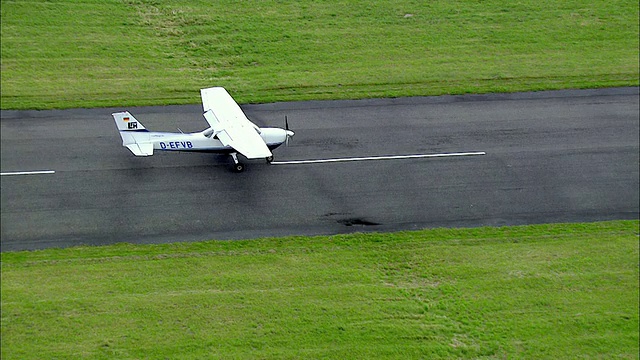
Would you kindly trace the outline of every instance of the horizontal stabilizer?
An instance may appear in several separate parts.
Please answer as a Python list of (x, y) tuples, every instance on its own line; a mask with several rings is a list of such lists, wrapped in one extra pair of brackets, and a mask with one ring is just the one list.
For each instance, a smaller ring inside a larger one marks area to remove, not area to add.
[(143, 143), (141, 144), (136, 143), (132, 144), (124, 145), (136, 156), (149, 156), (153, 155), (153, 144), (151, 143)]

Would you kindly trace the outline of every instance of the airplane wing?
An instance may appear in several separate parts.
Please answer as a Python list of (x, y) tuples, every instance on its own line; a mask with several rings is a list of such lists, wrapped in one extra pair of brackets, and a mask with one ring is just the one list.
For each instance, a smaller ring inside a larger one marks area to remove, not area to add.
[(204, 117), (214, 131), (219, 140), (226, 146), (230, 146), (249, 159), (262, 158), (266, 158), (273, 155), (262, 138), (259, 133), (259, 128), (248, 119), (239, 106), (224, 88), (220, 87), (212, 87), (214, 88), (201, 89), (201, 94), (204, 112)]

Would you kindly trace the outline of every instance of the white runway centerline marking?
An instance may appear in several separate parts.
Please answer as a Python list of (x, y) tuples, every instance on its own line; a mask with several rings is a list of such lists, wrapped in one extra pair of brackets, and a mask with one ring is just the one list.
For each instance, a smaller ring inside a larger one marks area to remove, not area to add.
[(486, 152), (460, 152), (458, 153), (427, 154), (405, 155), (383, 156), (364, 157), (342, 158), (307, 160), (279, 161), (275, 161), (271, 163), (277, 165), (300, 164), (329, 163), (336, 162), (366, 161), (371, 160), (388, 160), (403, 159), (426, 158), (449, 157), (471, 156), (486, 155)]
[(29, 171), (9, 172), (4, 172), (0, 173), (1, 176), (18, 175), (31, 175), (50, 174), (54, 174), (55, 172), (56, 171), (48, 170), (43, 170), (41, 171)]

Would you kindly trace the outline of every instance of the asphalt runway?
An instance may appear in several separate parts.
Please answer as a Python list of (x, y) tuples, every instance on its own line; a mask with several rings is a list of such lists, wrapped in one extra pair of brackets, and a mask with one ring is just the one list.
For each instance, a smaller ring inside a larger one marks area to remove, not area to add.
[(612, 89), (342, 101), (316, 101), (242, 106), (250, 119), (262, 126), (283, 126), (285, 114), (296, 134), (289, 145), (273, 151), (277, 162), (363, 157), (482, 152), (486, 155), (432, 157), (297, 164), (266, 164), (261, 161), (248, 161), (245, 173), (232, 173), (230, 157), (199, 153), (161, 153), (145, 158), (134, 157), (122, 144), (110, 113), (127, 109), (151, 131), (199, 131), (206, 127), (200, 105), (156, 107), (1, 112), (1, 172), (52, 171), (56, 173), (1, 176), (1, 251), (122, 243), (155, 243), (217, 239), (246, 239), (270, 236), (336, 234), (363, 231), (392, 231), (439, 227), (466, 227), (639, 218), (639, 88), (616, 88)]

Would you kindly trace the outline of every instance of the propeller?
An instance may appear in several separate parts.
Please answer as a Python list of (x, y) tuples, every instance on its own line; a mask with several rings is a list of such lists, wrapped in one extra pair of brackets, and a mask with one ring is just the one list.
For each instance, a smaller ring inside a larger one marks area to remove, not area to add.
[(294, 136), (295, 134), (294, 132), (289, 129), (288, 119), (286, 115), (285, 116), (285, 125), (286, 135), (285, 146), (288, 146), (289, 144), (289, 138)]

